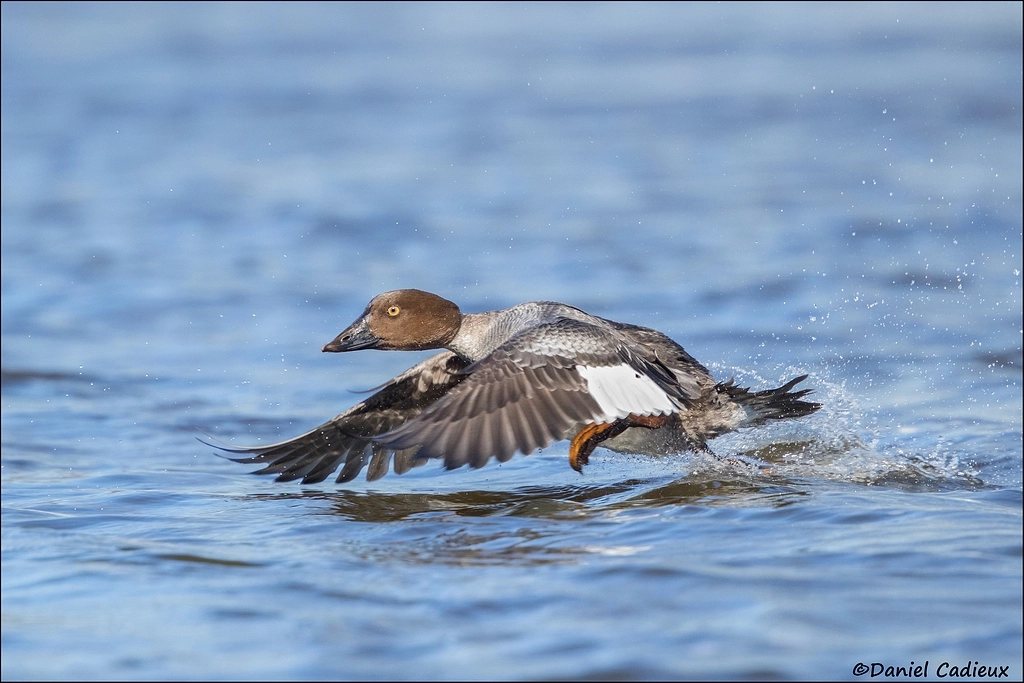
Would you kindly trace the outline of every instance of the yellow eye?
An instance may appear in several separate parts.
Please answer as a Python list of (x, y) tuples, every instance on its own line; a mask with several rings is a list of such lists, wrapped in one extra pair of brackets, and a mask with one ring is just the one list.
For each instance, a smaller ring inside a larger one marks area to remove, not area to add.
[(387, 314), (392, 317), (397, 316), (401, 311), (400, 307), (396, 305), (391, 305), (387, 310)]

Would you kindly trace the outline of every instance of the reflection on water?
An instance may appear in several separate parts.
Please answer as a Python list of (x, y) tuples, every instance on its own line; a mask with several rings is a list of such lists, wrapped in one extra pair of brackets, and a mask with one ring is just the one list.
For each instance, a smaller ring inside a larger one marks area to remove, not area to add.
[[(894, 464), (869, 453), (863, 443), (855, 439), (846, 450), (837, 449), (835, 443), (824, 444), (814, 441), (774, 443), (727, 458), (706, 454), (691, 454), (691, 472), (678, 479), (631, 479), (595, 485), (528, 486), (505, 490), (469, 490), (439, 493), (395, 493), (342, 490), (257, 493), (246, 496), (253, 500), (309, 500), (329, 502), (329, 513), (357, 522), (385, 523), (453, 516), (472, 517), (506, 516), (569, 522), (600, 518), (619, 510), (697, 505), (706, 507), (767, 508), (788, 506), (809, 495), (812, 478), (920, 492), (931, 491), (979, 490), (985, 486), (982, 481), (965, 473), (944, 471), (916, 456)], [(653, 465), (659, 459), (646, 456), (628, 456), (634, 461), (644, 459)]]

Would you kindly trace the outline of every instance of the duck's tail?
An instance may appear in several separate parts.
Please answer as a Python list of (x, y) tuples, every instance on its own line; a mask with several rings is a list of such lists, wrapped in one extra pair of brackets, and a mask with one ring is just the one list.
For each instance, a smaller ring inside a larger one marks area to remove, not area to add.
[(811, 388), (791, 392), (794, 386), (806, 379), (809, 375), (802, 375), (791, 380), (779, 388), (753, 392), (746, 388), (735, 386), (733, 379), (717, 384), (716, 389), (720, 394), (724, 394), (733, 402), (744, 410), (746, 417), (740, 426), (745, 427), (755, 426), (770, 420), (779, 420), (806, 416), (821, 408), (821, 404), (799, 399), (812, 392)]

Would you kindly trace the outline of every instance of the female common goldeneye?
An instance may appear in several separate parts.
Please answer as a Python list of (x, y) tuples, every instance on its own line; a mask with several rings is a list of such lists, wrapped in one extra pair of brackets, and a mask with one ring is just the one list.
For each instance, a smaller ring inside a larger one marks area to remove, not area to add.
[(706, 441), (729, 432), (773, 420), (801, 417), (820, 409), (820, 404), (799, 400), (811, 390), (790, 391), (807, 376), (800, 376), (775, 389), (755, 392), (713, 379), (708, 370), (670, 338), (652, 329), (603, 319), (566, 304), (544, 301), (523, 303), (504, 310), (464, 315), (456, 304), (428, 292), (408, 288), (374, 296), (359, 318), (324, 347), (323, 351), (446, 349), (390, 380), (373, 395), (315, 429), (289, 440), (267, 446), (217, 448), (248, 457), (231, 458), (237, 462), (265, 464), (256, 474), (276, 474), (278, 481), (302, 480), (306, 485), (323, 481), (341, 466), (337, 482), (352, 481), (368, 463), (367, 480), (382, 478), (393, 458), (398, 475), (431, 458), (443, 458), (447, 468), (484, 466), (492, 456), (504, 463), (518, 451), (526, 455), (557, 440), (570, 439), (569, 464), (580, 473), (597, 445), (623, 453), (656, 454), (708, 449)]

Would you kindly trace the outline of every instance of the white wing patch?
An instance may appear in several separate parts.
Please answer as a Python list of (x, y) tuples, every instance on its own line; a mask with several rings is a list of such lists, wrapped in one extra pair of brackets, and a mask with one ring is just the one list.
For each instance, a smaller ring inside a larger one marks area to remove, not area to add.
[(590, 395), (596, 400), (604, 414), (600, 420), (604, 422), (622, 418), (630, 414), (649, 416), (676, 413), (679, 409), (667, 394), (653, 380), (626, 364), (594, 367), (579, 365), (574, 367), (586, 381)]

